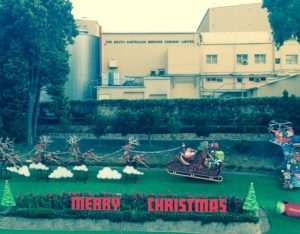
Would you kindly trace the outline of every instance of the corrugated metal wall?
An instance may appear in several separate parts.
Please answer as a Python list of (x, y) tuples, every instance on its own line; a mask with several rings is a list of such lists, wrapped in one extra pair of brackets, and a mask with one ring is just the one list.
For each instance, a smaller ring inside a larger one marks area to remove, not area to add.
[(288, 91), (290, 95), (300, 96), (300, 75), (295, 75), (276, 82), (271, 83), (264, 86), (262, 86), (257, 89), (253, 91), (253, 97), (258, 97), (277, 96), (281, 96), (283, 95), (283, 91), (286, 90)]

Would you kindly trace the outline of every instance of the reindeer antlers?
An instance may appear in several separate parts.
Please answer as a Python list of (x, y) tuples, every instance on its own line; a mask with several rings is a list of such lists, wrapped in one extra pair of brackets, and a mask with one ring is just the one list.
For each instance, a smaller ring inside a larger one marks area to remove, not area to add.
[(71, 145), (76, 145), (80, 140), (80, 138), (78, 136), (74, 135), (70, 136), (69, 135), (69, 139), (68, 137), (67, 142)]
[(40, 144), (49, 144), (53, 142), (54, 141), (52, 141), (50, 136), (42, 135), (41, 137), (40, 135), (39, 141), (40, 139)]
[(8, 150), (12, 148), (14, 148), (14, 141), (8, 137), (4, 140), (2, 136), (0, 139), (0, 147), (1, 147), (6, 150)]
[(128, 140), (129, 144), (129, 145), (133, 145), (138, 146), (139, 144), (139, 142), (137, 138), (133, 136), (129, 136)]

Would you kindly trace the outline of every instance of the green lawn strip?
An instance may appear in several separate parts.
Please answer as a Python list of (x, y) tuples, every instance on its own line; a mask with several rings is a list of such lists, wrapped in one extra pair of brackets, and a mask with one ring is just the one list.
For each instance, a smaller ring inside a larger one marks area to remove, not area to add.
[[(292, 233), (296, 230), (299, 231), (300, 227), (300, 220), (296, 218), (279, 215), (275, 214), (275, 204), (276, 200), (283, 200), (300, 204), (300, 190), (286, 191), (281, 188), (280, 182), (277, 177), (259, 175), (223, 173), (224, 181), (221, 183), (213, 183), (202, 181), (188, 179), (170, 175), (165, 170), (152, 170), (142, 169), (146, 175), (140, 176), (136, 184), (133, 183), (125, 184), (123, 180), (118, 181), (100, 180), (96, 180), (96, 171), (91, 171), (88, 183), (74, 183), (73, 179), (57, 180), (52, 180), (48, 183), (41, 181), (37, 182), (34, 174), (28, 178), (13, 175), (13, 178), (9, 181), (13, 195), (21, 194), (25, 194), (29, 192), (34, 193), (46, 193), (50, 192), (54, 193), (69, 192), (89, 192), (93, 193), (98, 192), (129, 193), (139, 192), (142, 193), (166, 193), (170, 192), (183, 195), (188, 194), (192, 195), (196, 194), (224, 196), (235, 196), (239, 198), (246, 198), (250, 183), (254, 183), (258, 203), (265, 209), (270, 219), (272, 228), (270, 233)], [(3, 191), (4, 182), (0, 186), (0, 191)]]
[[(135, 232), (117, 231), (53, 231), (37, 230), (31, 231), (33, 230), (0, 230), (0, 233), (3, 234), (28, 234), (37, 233), (56, 234), (66, 234), (64, 233), (73, 234), (82, 234), (86, 233), (91, 234), (97, 234), (99, 233), (104, 234), (108, 233), (106, 234), (139, 234), (143, 232)], [(166, 232), (154, 232), (157, 234), (166, 234)], [(173, 234), (185, 234), (183, 233), (177, 232), (173, 232)]]

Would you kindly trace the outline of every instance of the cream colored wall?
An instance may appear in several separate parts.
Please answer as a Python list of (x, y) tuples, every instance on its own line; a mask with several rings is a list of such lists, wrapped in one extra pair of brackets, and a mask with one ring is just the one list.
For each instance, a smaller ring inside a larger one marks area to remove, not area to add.
[[(275, 58), (281, 58), (281, 63), (279, 64), (275, 64), (275, 67), (276, 71), (292, 71), (294, 70), (299, 71), (300, 69), (300, 44), (295, 41), (288, 41), (278, 50), (277, 51), (275, 47), (274, 49), (275, 53)], [(294, 54), (298, 55), (298, 64), (286, 64), (286, 55), (291, 55), (289, 54)]]
[[(237, 82), (237, 76), (229, 76), (223, 75), (225, 76), (216, 76), (216, 78), (222, 78), (224, 82), (221, 82), (207, 81), (207, 77), (203, 77), (203, 88), (209, 90), (234, 90), (238, 89), (239, 90), (252, 88), (260, 86), (267, 83), (266, 81), (254, 82), (256, 81), (249, 81), (249, 77), (255, 77), (253, 76), (239, 76), (243, 79), (241, 83)], [(267, 81), (271, 78), (267, 77), (266, 76)], [(210, 76), (211, 79), (214, 76)], [(266, 77), (264, 76), (262, 75), (261, 77)]]
[(158, 77), (154, 78), (150, 77), (146, 77), (144, 81), (145, 87), (115, 86), (110, 86), (98, 87), (97, 92), (97, 99), (100, 100), (103, 95), (110, 99), (147, 99), (152, 97), (150, 96), (158, 97), (160, 96), (168, 98), (199, 98), (199, 86), (200, 84), (198, 78), (188, 77), (173, 78), (165, 77)]
[(196, 99), (200, 97), (200, 83), (198, 78), (190, 77), (178, 77), (174, 78), (171, 78), (171, 81), (170, 98), (174, 99), (177, 98), (187, 98)]
[(109, 99), (144, 99), (145, 88), (143, 87), (134, 87), (136, 86), (131, 87), (127, 86), (101, 86), (97, 88), (97, 99), (100, 100), (101, 100), (100, 96), (103, 95), (109, 95)]
[(98, 37), (100, 36), (101, 28), (98, 23), (99, 22), (91, 20), (83, 19), (76, 19), (75, 21), (79, 28), (82, 27), (86, 28), (86, 29), (90, 35), (93, 35)]
[[(201, 73), (255, 73), (253, 74), (270, 73), (284, 71), (292, 72), (300, 70), (300, 45), (295, 42), (289, 42), (280, 49), (280, 51), (276, 52), (273, 44), (269, 43), (270, 44), (261, 43), (263, 44), (225, 44), (205, 45), (201, 45), (200, 51), (201, 57), (201, 62), (200, 69)], [(286, 63), (286, 54), (298, 54), (298, 64), (292, 65)], [(236, 58), (237, 54), (248, 54), (248, 64), (246, 65), (237, 64)], [(218, 54), (218, 64), (206, 64), (206, 54)], [(266, 64), (255, 64), (255, 54), (266, 54)], [(281, 64), (277, 65), (275, 63), (275, 58), (281, 58)]]
[(208, 32), (211, 30), (209, 29), (210, 23), (210, 10), (207, 10), (207, 11), (200, 24), (198, 28), (197, 29), (197, 33), (202, 32)]
[[(261, 8), (261, 3), (254, 4), (249, 4), (233, 6), (213, 8), (209, 9), (209, 28), (208, 26), (210, 32), (236, 32), (249, 31), (253, 32), (258, 31), (271, 31), (268, 19), (268, 14), (266, 10)], [(199, 33), (203, 30), (207, 29), (207, 21), (203, 21), (198, 28)]]
[[(118, 70), (121, 76), (148, 76), (151, 70), (165, 69), (167, 72), (167, 52), (169, 48), (176, 47), (178, 48), (183, 47), (193, 47), (195, 44), (195, 33), (122, 33), (104, 33), (102, 40), (102, 73), (108, 73), (108, 64), (110, 59), (116, 59), (118, 64)], [(143, 41), (146, 43), (127, 43), (131, 41)], [(160, 41), (163, 43), (150, 43), (150, 41)], [(167, 41), (178, 41), (178, 43), (167, 43)], [(184, 43), (187, 41), (192, 41), (192, 43)]]
[(166, 95), (168, 99), (169, 97), (170, 99), (170, 79), (168, 78), (157, 77), (155, 78), (149, 77), (144, 79), (145, 91), (145, 98), (149, 98), (152, 95)]
[(198, 46), (197, 46), (192, 47), (168, 48), (168, 74), (198, 74), (200, 70), (200, 50)]

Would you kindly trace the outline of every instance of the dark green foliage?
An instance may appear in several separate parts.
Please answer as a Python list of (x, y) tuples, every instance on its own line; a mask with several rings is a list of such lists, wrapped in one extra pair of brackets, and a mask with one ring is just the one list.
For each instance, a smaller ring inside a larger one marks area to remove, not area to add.
[(175, 134), (179, 133), (179, 131), (181, 127), (181, 123), (176, 117), (172, 116), (173, 117), (170, 117), (166, 125), (166, 132), (171, 134), (173, 139), (176, 139)]
[[(271, 119), (283, 119), (293, 122), (295, 133), (300, 132), (300, 98), (286, 95), (282, 97), (231, 99), (185, 99), (163, 100), (114, 100), (92, 101), (81, 101), (71, 102), (71, 111), (73, 118), (73, 123), (87, 125), (87, 116), (93, 115), (99, 111), (110, 119), (115, 118), (116, 122), (110, 121), (111, 125), (110, 132), (120, 132), (124, 134), (133, 133), (147, 133), (139, 117), (143, 110), (154, 110), (159, 117), (159, 125), (152, 129), (152, 133), (172, 133), (169, 128), (170, 118), (174, 118), (180, 122), (180, 132), (194, 132), (200, 135), (207, 135), (211, 132), (222, 133), (264, 133), (268, 132), (268, 124)], [(48, 103), (42, 103), (41, 108), (45, 114), (50, 107)], [(128, 126), (123, 126), (125, 121)], [(78, 122), (81, 118), (82, 122)], [(126, 128), (123, 130), (118, 128)]]
[(74, 19), (71, 13), (72, 5), (69, 0), (34, 0), (0, 0), (0, 85), (1, 89), (0, 100), (1, 115), (4, 120), (13, 118), (18, 119), (23, 122), (11, 121), (10, 126), (5, 130), (9, 136), (15, 137), (11, 131), (13, 124), (17, 123), (19, 130), (25, 126), (27, 133), (22, 132), (26, 137), (29, 144), (31, 145), (36, 134), (36, 127), (40, 98), (42, 89), (46, 90), (56, 103), (55, 111), (62, 126), (66, 126), (68, 121), (67, 107), (65, 103), (63, 87), (69, 71), (68, 62), (69, 55), (66, 49), (67, 45), (73, 42), (73, 37), (77, 35), (77, 31)]
[(300, 8), (300, 0), (263, 0), (263, 8), (267, 8), (269, 15), (269, 20), (272, 30), (275, 43), (278, 47), (282, 46), (284, 42), (290, 39), (296, 39), (300, 43), (300, 14), (299, 16)]
[(114, 212), (90, 211), (70, 210), (68, 209), (64, 210), (60, 210), (45, 208), (29, 208), (27, 209), (14, 209), (6, 213), (5, 212), (5, 216), (13, 216), (31, 218), (54, 218), (77, 219), (107, 219), (113, 222), (134, 222), (141, 223), (149, 221), (154, 221), (158, 219), (161, 219), (165, 221), (181, 221), (185, 220), (198, 221), (202, 221), (203, 224), (208, 224), (214, 222), (218, 222), (222, 223), (227, 224), (234, 222), (243, 222), (256, 223), (260, 220), (258, 218), (252, 215), (246, 214), (226, 213), (220, 214), (185, 213), (156, 213), (154, 212), (150, 213), (145, 211), (133, 210), (122, 211)]
[(118, 133), (120, 133), (124, 136), (128, 134), (131, 134), (136, 133), (137, 121), (137, 114), (129, 110), (125, 110), (127, 111), (119, 111), (114, 122), (114, 131)]
[(201, 136), (208, 137), (211, 132), (211, 128), (208, 125), (210, 117), (208, 114), (198, 113), (191, 115), (191, 118), (193, 125), (194, 130), (197, 135), (197, 136)]
[(148, 135), (148, 139), (150, 140), (151, 134), (155, 133), (159, 127), (161, 122), (162, 122), (162, 114), (159, 110), (155, 109), (146, 108), (146, 109), (141, 110), (137, 121), (139, 132), (140, 133), (144, 133)]
[[(175, 221), (188, 220), (203, 221), (204, 223), (219, 222), (225, 223), (225, 224), (233, 222), (244, 222), (257, 223), (259, 218), (248, 214), (244, 214), (242, 208), (243, 204), (242, 200), (232, 197), (226, 197), (227, 201), (227, 209), (228, 213), (189, 213), (191, 212), (182, 213), (148, 212), (148, 208), (147, 201), (149, 197), (156, 198), (180, 198), (181, 196), (170, 194), (143, 194), (139, 193), (131, 194), (122, 194), (120, 211), (116, 212), (102, 211), (70, 210), (72, 196), (82, 197), (81, 196), (110, 197), (115, 195), (108, 193), (91, 194), (87, 193), (72, 193), (54, 194), (39, 194), (37, 195), (29, 194), (21, 196), (17, 196), (16, 203), (17, 204), (16, 208), (6, 213), (7, 216), (18, 216), (34, 218), (76, 218), (108, 219), (111, 221), (118, 222), (122, 221), (137, 222), (153, 221), (158, 219), (162, 219), (168, 221)], [(203, 196), (188, 196), (191, 198), (199, 198), (218, 199), (223, 197), (211, 196)]]
[(93, 134), (97, 137), (101, 137), (102, 136), (106, 133), (107, 129), (108, 120), (107, 117), (99, 114), (94, 118), (93, 123), (92, 130)]

